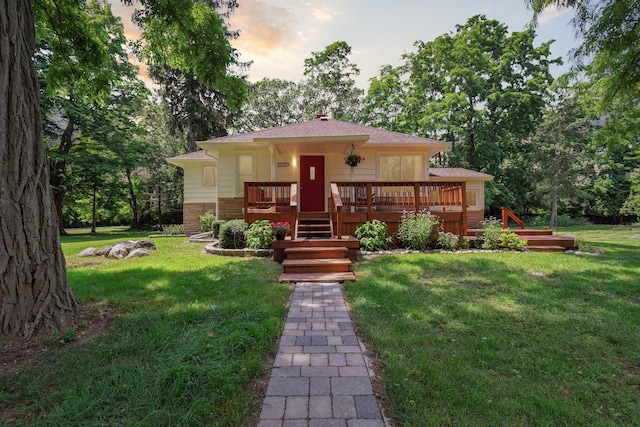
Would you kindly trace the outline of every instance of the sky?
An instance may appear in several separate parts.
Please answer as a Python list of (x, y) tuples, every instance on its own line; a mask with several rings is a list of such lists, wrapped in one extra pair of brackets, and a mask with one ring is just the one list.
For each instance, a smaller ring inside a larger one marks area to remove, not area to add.
[[(240, 6), (229, 19), (229, 29), (240, 30), (240, 37), (231, 43), (241, 54), (240, 61), (254, 61), (249, 70), (249, 80), (254, 82), (266, 77), (298, 81), (302, 79), (304, 60), (336, 41), (346, 41), (352, 48), (351, 62), (360, 68), (361, 74), (355, 79), (359, 87), (366, 89), (370, 78), (378, 76), (380, 68), (385, 65), (399, 66), (403, 63), (402, 54), (415, 51), (414, 44), (417, 40), (428, 42), (445, 33), (455, 33), (456, 25), (462, 25), (472, 16), (481, 14), (507, 25), (509, 32), (525, 30), (531, 18), (531, 11), (525, 6), (525, 0), (318, 0), (314, 2), (305, 0), (238, 0)], [(552, 58), (562, 57), (565, 65), (552, 67), (552, 72), (556, 77), (569, 69), (569, 52), (579, 44), (569, 23), (572, 16), (571, 11), (549, 8), (540, 15), (535, 46), (554, 39), (551, 49)], [(114, 14), (121, 16), (129, 38), (137, 38), (137, 30), (130, 20), (131, 12), (117, 0), (111, 0)]]

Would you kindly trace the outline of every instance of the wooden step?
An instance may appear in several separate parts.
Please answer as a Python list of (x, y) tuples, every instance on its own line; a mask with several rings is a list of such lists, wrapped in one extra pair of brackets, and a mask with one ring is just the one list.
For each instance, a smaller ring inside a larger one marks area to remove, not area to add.
[(563, 252), (567, 250), (567, 248), (563, 246), (552, 246), (549, 245), (545, 246), (525, 246), (525, 250), (526, 249), (533, 252)]
[[(543, 236), (548, 236), (553, 235), (553, 230), (545, 229), (509, 229), (516, 234), (520, 235)], [(481, 233), (484, 231), (481, 229), (467, 229), (465, 236), (476, 236), (477, 233)]]
[(320, 259), (285, 259), (282, 263), (284, 273), (324, 273), (349, 272), (352, 262), (347, 258), (335, 258), (329, 259), (324, 258)]
[(567, 248), (571, 248), (575, 246), (575, 241), (573, 237), (569, 236), (528, 236), (520, 236), (522, 239), (527, 240), (527, 246), (561, 246)]
[(338, 273), (298, 273), (294, 274), (288, 273), (282, 273), (279, 279), (279, 282), (333, 282), (356, 281), (356, 275), (352, 272), (340, 272)]
[(330, 238), (331, 236), (331, 232), (329, 231), (299, 231), (298, 233), (298, 237), (303, 238)]
[(345, 247), (293, 247), (284, 249), (286, 259), (306, 259), (339, 258), (346, 258), (349, 250)]

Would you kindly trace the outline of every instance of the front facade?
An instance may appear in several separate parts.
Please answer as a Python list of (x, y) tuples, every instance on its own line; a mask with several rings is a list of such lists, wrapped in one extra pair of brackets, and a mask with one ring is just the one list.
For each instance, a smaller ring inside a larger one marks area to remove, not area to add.
[[(197, 143), (204, 150), (166, 160), (184, 168), (184, 221), (186, 233), (195, 234), (200, 230), (198, 216), (208, 210), (215, 210), (219, 219), (243, 218), (245, 202), (245, 182), (284, 182), (297, 184), (298, 194), (297, 210), (301, 212), (328, 211), (330, 206), (331, 183), (367, 182), (372, 183), (466, 182), (466, 211), (468, 227), (475, 227), (484, 217), (484, 182), (493, 178), (489, 175), (463, 169), (431, 168), (428, 162), (431, 156), (450, 147), (449, 143), (349, 123), (322, 117), (311, 121), (248, 133), (224, 137)], [(345, 164), (345, 155), (353, 151), (364, 158), (355, 168)], [(433, 211), (454, 210), (458, 208), (433, 205)]]

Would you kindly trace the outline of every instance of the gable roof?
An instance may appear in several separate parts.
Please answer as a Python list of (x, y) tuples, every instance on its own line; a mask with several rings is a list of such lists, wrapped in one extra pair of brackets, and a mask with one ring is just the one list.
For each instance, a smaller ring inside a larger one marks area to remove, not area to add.
[(433, 167), (429, 169), (429, 173), (430, 177), (440, 178), (445, 179), (460, 179), (464, 178), (468, 179), (487, 180), (492, 180), (494, 177), (491, 175), (467, 169), (461, 168), (437, 168)]
[(212, 156), (208, 155), (205, 150), (199, 150), (197, 151), (178, 156), (170, 158), (164, 159), (168, 162), (179, 166), (183, 166), (185, 162), (196, 161), (211, 161), (215, 159)]
[(285, 144), (295, 142), (302, 142), (319, 143), (323, 141), (339, 142), (358, 145), (365, 144), (369, 146), (373, 145), (412, 146), (428, 146), (439, 151), (449, 147), (449, 143), (427, 138), (420, 137), (332, 119), (325, 117), (321, 117), (309, 121), (245, 133), (222, 137), (200, 142), (197, 144), (206, 149), (219, 144), (246, 143), (268, 144), (266, 143)]

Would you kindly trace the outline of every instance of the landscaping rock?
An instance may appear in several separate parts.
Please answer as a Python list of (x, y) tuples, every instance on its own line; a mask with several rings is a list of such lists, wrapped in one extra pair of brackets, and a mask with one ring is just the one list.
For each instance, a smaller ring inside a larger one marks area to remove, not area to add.
[(87, 257), (94, 256), (96, 252), (96, 248), (90, 247), (89, 247), (80, 252), (77, 256), (80, 257)]
[(107, 256), (113, 247), (114, 245), (112, 244), (110, 245), (106, 245), (97, 250), (94, 254), (96, 256)]
[(125, 257), (126, 259), (142, 257), (145, 256), (150, 255), (150, 251), (148, 249), (142, 248), (136, 248), (129, 252), (129, 254)]
[(152, 240), (142, 240), (140, 241), (123, 241), (101, 247), (101, 248), (94, 252), (93, 256), (107, 256), (105, 257), (120, 259), (127, 258), (130, 253), (136, 250), (143, 249), (148, 252), (137, 256), (149, 255), (149, 250), (154, 250), (157, 248)]

